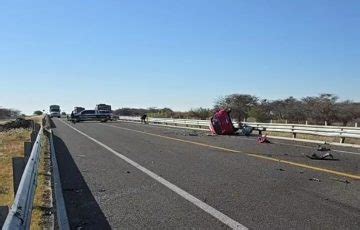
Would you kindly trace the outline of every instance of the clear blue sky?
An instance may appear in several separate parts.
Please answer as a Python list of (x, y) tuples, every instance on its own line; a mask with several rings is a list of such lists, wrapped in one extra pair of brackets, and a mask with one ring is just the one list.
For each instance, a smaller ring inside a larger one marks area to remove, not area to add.
[(36, 109), (47, 109), (49, 104), (58, 104), (68, 112), (75, 106), (81, 105), (90, 108), (101, 102), (110, 103), (114, 107), (169, 107), (179, 111), (197, 107), (211, 107), (217, 97), (233, 93), (245, 93), (271, 99), (284, 98), (290, 96), (301, 97), (325, 92), (334, 93), (344, 99), (360, 100), (360, 1), (320, 0), (285, 1), (197, 0), (147, 0), (49, 1), (33, 1), (1, 0), (0, 8), (0, 106), (15, 108), (30, 114)]

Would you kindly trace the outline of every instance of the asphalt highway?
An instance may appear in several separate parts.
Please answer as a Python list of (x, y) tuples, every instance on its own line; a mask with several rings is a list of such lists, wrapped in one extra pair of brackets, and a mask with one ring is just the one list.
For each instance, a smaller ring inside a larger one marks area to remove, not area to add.
[(359, 229), (360, 223), (360, 154), (358, 149), (343, 149), (337, 146), (332, 153), (336, 160), (312, 160), (305, 156), (316, 152), (316, 146), (309, 144), (295, 144), (291, 142), (272, 140), (273, 144), (258, 144), (255, 137), (231, 136), (210, 136), (207, 132), (163, 127), (126, 122), (110, 122), (106, 123), (88, 122), (74, 124), (58, 119), (53, 119), (55, 125), (54, 132), (54, 142), (66, 206), (71, 228), (96, 229), (228, 229), (232, 228), (247, 229)]

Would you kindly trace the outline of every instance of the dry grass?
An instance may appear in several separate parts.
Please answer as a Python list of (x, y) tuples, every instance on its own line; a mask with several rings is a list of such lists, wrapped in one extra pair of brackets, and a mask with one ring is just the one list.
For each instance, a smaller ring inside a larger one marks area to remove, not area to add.
[(1, 207), (6, 205), (10, 207), (13, 201), (14, 195), (13, 184), (13, 180), (12, 157), (24, 157), (24, 141), (30, 141), (30, 135), (31, 131), (27, 129), (14, 129), (9, 131), (4, 132), (0, 132), (0, 203)]
[(0, 120), (0, 125), (3, 124), (7, 123), (8, 122), (12, 120)]
[(39, 168), (38, 181), (35, 196), (34, 204), (32, 214), (32, 218), (31, 229), (50, 229), (51, 225), (49, 221), (49, 215), (52, 211), (52, 200), (51, 181), (50, 158), (50, 147), (48, 138), (45, 136), (43, 136), (42, 143), (43, 145), (40, 157), (40, 163)]
[(41, 124), (42, 123), (42, 119), (45, 117), (42, 115), (38, 116), (32, 116), (26, 117), (27, 119), (35, 121), (36, 123)]

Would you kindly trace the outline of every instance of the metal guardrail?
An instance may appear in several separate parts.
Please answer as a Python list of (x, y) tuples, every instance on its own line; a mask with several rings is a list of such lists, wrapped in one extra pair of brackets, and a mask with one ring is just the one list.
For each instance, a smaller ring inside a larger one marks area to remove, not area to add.
[(41, 139), (43, 132), (41, 127), (35, 141), (28, 161), (25, 168), (17, 191), (14, 202), (11, 208), (3, 226), (2, 230), (25, 229), (29, 229), (31, 221), (32, 210), (35, 193), (37, 182), (38, 170), (40, 159), (40, 154), (42, 146)]
[[(344, 143), (345, 138), (360, 138), (360, 128), (358, 127), (325, 126), (313, 125), (289, 124), (267, 123), (245, 122), (241, 123), (252, 127), (260, 132), (264, 131), (275, 132), (280, 132), (291, 133), (295, 139), (297, 134), (306, 134), (320, 136), (332, 137), (336, 137), (340, 138), (340, 143)], [(188, 126), (201, 128), (208, 129), (210, 122), (209, 120), (180, 119), (160, 118), (148, 118), (149, 123), (161, 124), (177, 126)], [(140, 117), (119, 116), (119, 120), (138, 121), (140, 122)], [(238, 122), (233, 122), (235, 127), (239, 127)]]
[(344, 144), (345, 138), (360, 138), (360, 128), (354, 127), (329, 126), (306, 125), (292, 124), (286, 124), (264, 123), (251, 123), (249, 122), (245, 124), (253, 127), (258, 130), (261, 130), (273, 132), (281, 132), (292, 133), (294, 138), (296, 138), (296, 134), (305, 134), (321, 136), (332, 137), (336, 137), (340, 138), (340, 142)]

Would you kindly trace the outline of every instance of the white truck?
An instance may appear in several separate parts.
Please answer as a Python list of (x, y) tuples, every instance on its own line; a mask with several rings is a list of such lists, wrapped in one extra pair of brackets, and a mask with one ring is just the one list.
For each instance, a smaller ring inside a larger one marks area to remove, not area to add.
[(49, 108), (50, 114), (51, 119), (52, 117), (56, 117), (60, 118), (61, 117), (61, 113), (60, 106), (58, 105), (50, 105), (50, 110)]

